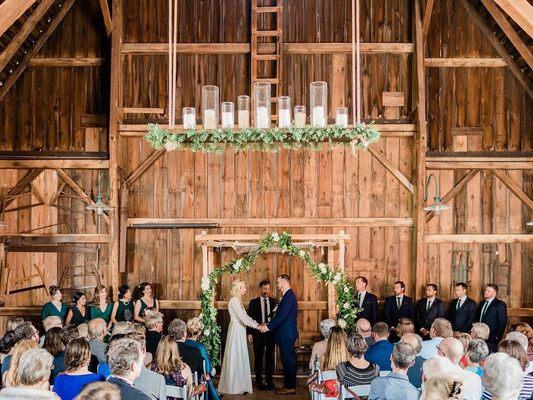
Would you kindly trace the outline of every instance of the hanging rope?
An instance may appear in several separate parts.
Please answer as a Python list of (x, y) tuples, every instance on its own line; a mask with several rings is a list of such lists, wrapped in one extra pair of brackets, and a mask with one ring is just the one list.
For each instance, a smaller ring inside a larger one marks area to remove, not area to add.
[[(353, 94), (352, 109), (352, 116), (355, 126), (361, 123), (361, 76), (360, 67), (361, 63), (360, 54), (360, 0), (352, 0), (352, 90)], [(356, 149), (355, 146), (355, 142), (352, 142), (352, 152), (355, 156)]]
[(169, 57), (168, 80), (168, 107), (169, 127), (174, 129), (175, 119), (175, 109), (177, 74), (177, 4), (177, 0), (168, 0), (169, 15), (168, 24), (168, 40), (169, 44), (168, 53)]

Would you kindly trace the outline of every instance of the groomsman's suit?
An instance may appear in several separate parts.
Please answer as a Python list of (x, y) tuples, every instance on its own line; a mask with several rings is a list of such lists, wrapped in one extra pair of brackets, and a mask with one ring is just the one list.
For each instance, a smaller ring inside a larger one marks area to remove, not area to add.
[(497, 298), (493, 298), (486, 308), (485, 305), (488, 300), (484, 300), (480, 303), (476, 319), (478, 321), (487, 324), (491, 330), (487, 342), (488, 347), (491, 352), (497, 351), (497, 346), (499, 342), (503, 337), (507, 324), (507, 304)]
[(298, 309), (298, 304), (294, 291), (290, 288), (285, 291), (277, 307), (274, 317), (267, 325), (268, 330), (273, 331), (276, 341), (279, 346), (284, 378), (284, 388), (289, 389), (296, 389), (296, 369), (295, 342), (298, 337), (297, 321)]
[(414, 322), (415, 316), (415, 307), (413, 301), (410, 297), (404, 295), (402, 296), (390, 296), (385, 299), (384, 310), (384, 320), (390, 328), (397, 326), (400, 318), (408, 318)]
[[(263, 356), (265, 356), (265, 378), (267, 386), (273, 386), (273, 380), (275, 348), (274, 332), (268, 332), (264, 334), (257, 330), (247, 327), (248, 334), (253, 336), (254, 364), (257, 384), (262, 384), (263, 368)], [(249, 304), (248, 313), (251, 318), (260, 323), (266, 323), (270, 322), (277, 302), (275, 298), (261, 296), (251, 300)]]
[(357, 315), (357, 319), (363, 318), (368, 320), (372, 326), (377, 322), (377, 310), (378, 304), (376, 295), (375, 295), (366, 291), (358, 294), (363, 297), (359, 304), (363, 308)]
[[(475, 301), (468, 297), (464, 299), (454, 299), (451, 303), (448, 312), (448, 320), (451, 322), (453, 331), (469, 333), (476, 316), (477, 308)], [(460, 304), (458, 305), (459, 300), (461, 300)]]
[[(416, 307), (416, 326), (418, 330), (424, 328), (429, 331), (433, 322), (437, 318), (445, 318), (445, 306), (443, 302), (438, 298), (434, 298), (428, 308), (428, 298), (418, 300)], [(425, 335), (426, 339), (429, 336)]]

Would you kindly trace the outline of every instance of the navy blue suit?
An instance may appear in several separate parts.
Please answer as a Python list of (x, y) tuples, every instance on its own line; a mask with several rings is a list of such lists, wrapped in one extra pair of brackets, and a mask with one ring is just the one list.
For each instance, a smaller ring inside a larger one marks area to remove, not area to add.
[(292, 389), (296, 389), (296, 369), (295, 342), (298, 337), (297, 321), (298, 309), (298, 305), (296, 297), (292, 289), (288, 289), (283, 296), (277, 307), (274, 318), (267, 324), (267, 328), (274, 333), (275, 338), (280, 350), (280, 354), (284, 377), (284, 388)]
[(455, 299), (451, 302), (448, 313), (448, 320), (451, 322), (453, 331), (457, 331), (465, 333), (469, 333), (476, 316), (477, 307), (475, 301), (468, 297), (461, 305), (459, 309), (457, 309), (457, 305), (458, 299)]
[(357, 319), (363, 318), (368, 320), (372, 326), (377, 322), (377, 312), (378, 304), (376, 295), (372, 294), (373, 293), (366, 292), (365, 296), (363, 299), (362, 309), (357, 315)]
[(390, 296), (385, 299), (384, 310), (384, 320), (387, 324), (389, 328), (395, 327), (398, 323), (400, 318), (408, 318), (414, 322), (415, 318), (415, 309), (414, 304), (411, 298), (404, 295), (402, 299), (401, 305), (398, 310), (396, 296)]
[(503, 337), (507, 324), (507, 307), (506, 303), (496, 298), (494, 298), (487, 308), (481, 320), (480, 315), (486, 300), (484, 300), (480, 303), (477, 315), (476, 321), (482, 322), (488, 325), (490, 329), (490, 333), (487, 342), (488, 347), (491, 352), (496, 352), (498, 343)]
[(380, 340), (368, 348), (364, 356), (364, 357), (368, 362), (372, 362), (380, 366), (380, 371), (391, 371), (391, 364), (390, 357), (394, 347), (392, 343), (387, 340)]

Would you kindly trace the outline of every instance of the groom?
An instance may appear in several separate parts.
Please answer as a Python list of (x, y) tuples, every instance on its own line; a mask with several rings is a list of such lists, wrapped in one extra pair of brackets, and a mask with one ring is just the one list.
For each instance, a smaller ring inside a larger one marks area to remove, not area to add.
[(284, 377), (284, 387), (276, 390), (277, 394), (296, 394), (296, 361), (294, 344), (298, 336), (297, 322), (298, 306), (296, 297), (290, 286), (290, 276), (283, 274), (277, 278), (277, 289), (282, 292), (283, 296), (276, 309), (274, 318), (269, 323), (260, 325), (258, 329), (264, 333), (269, 331), (273, 331), (279, 347)]

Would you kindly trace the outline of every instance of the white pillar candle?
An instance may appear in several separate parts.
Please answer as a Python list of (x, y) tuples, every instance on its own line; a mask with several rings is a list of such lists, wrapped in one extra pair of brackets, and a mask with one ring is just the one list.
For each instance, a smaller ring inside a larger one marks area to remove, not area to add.
[(185, 129), (194, 129), (196, 128), (196, 124), (195, 115), (190, 113), (188, 114), (184, 114), (183, 117), (183, 125)]
[(295, 120), (295, 126), (299, 128), (304, 128), (306, 124), (306, 113), (304, 112), (295, 112), (294, 116)]
[(320, 106), (315, 106), (312, 111), (312, 125), (315, 127), (326, 127), (326, 119), (324, 113), (324, 107)]
[(204, 110), (203, 121), (203, 125), (204, 129), (216, 129), (217, 127), (216, 113), (214, 109), (206, 109)]
[(250, 114), (248, 110), (239, 110), (238, 113), (238, 124), (240, 129), (242, 129), (249, 128), (250, 122)]
[(344, 127), (348, 127), (348, 116), (347, 114), (343, 114), (337, 113), (336, 118), (336, 125)]
[(234, 113), (232, 112), (222, 112), (222, 127), (225, 128), (233, 128), (234, 126)]
[(278, 123), (279, 121), (278, 126), (281, 128), (285, 128), (290, 127), (291, 123), (291, 113), (290, 109), (280, 109), (279, 112), (278, 119), (279, 117)]
[(268, 113), (267, 107), (258, 107), (256, 110), (256, 127), (265, 129), (269, 128), (270, 122), (270, 117)]

